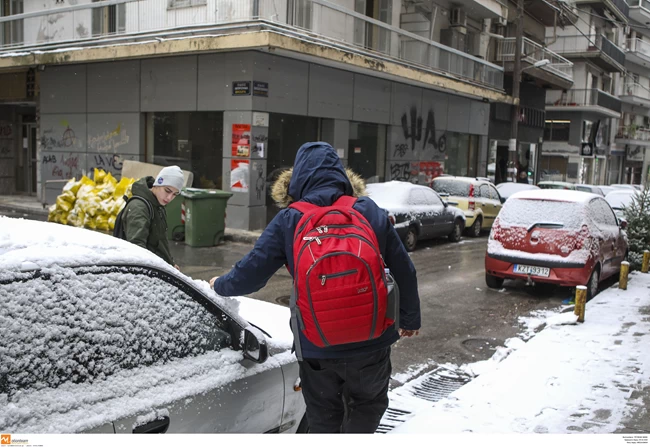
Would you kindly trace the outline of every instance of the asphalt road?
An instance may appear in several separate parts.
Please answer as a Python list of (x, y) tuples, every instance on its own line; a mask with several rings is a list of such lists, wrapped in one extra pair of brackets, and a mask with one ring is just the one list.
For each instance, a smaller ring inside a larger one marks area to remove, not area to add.
[[(460, 243), (452, 243), (444, 239), (420, 243), (415, 251), (410, 254), (417, 271), (422, 313), (422, 329), (419, 336), (409, 339), (402, 339), (393, 346), (392, 360), (394, 373), (404, 373), (411, 367), (426, 365), (421, 372), (434, 368), (436, 364), (452, 363), (458, 365), (490, 358), (497, 346), (503, 346), (506, 339), (516, 336), (520, 331), (518, 316), (528, 316), (531, 311), (559, 307), (563, 299), (571, 296), (571, 289), (558, 288), (542, 292), (521, 282), (506, 281), (502, 290), (487, 289), (484, 278), (484, 258), (487, 242), (487, 235), (478, 238), (464, 237)], [(192, 248), (182, 243), (172, 243), (172, 251), (183, 272), (197, 279), (207, 280), (216, 275), (223, 275), (251, 249), (250, 245), (230, 242), (217, 247), (205, 248)], [(287, 269), (280, 269), (263, 289), (250, 295), (254, 298), (287, 306), (292, 282)]]

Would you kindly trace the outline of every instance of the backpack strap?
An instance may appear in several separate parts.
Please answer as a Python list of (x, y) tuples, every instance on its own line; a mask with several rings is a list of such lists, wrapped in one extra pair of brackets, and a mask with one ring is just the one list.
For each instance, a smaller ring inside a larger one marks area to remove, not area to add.
[(126, 200), (125, 209), (131, 200), (136, 199), (143, 201), (146, 205), (149, 212), (149, 216), (150, 224), (153, 220), (154, 214), (153, 208), (150, 202), (144, 198), (140, 196), (134, 195), (133, 194), (131, 198), (127, 198), (125, 194), (124, 199)]
[(303, 214), (307, 214), (308, 212), (321, 207), (318, 206), (307, 202), (301, 201), (298, 202), (294, 202), (289, 205), (289, 208), (292, 208), (297, 210), (303, 213)]
[(337, 206), (347, 208), (352, 208), (355, 203), (356, 203), (357, 199), (358, 198), (346, 195), (342, 195), (334, 202), (332, 206)]

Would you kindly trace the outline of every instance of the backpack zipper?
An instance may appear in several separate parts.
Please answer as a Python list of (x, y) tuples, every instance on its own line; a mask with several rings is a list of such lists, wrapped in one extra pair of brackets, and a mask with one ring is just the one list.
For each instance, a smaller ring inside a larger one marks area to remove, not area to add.
[(326, 280), (330, 278), (334, 278), (346, 276), (358, 273), (358, 269), (352, 269), (354, 270), (349, 270), (341, 272), (329, 274), (324, 274), (319, 276), (321, 280), (321, 285), (324, 286), (326, 282)]

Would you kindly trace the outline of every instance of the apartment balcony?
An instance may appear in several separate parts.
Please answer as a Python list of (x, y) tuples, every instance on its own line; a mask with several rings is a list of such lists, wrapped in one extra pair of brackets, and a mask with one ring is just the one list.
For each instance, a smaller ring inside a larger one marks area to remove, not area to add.
[(615, 143), (622, 146), (626, 145), (645, 146), (650, 146), (650, 129), (642, 128), (635, 125), (621, 125), (618, 129), (615, 139)]
[(650, 1), (646, 0), (628, 0), (629, 8), (629, 17), (635, 21), (646, 25), (650, 25)]
[(650, 108), (650, 91), (645, 87), (637, 83), (629, 82), (625, 83), (623, 91), (620, 96), (620, 100), (626, 103), (636, 106), (640, 106), (646, 108)]
[[(523, 38), (522, 43), (521, 55), (522, 69), (526, 69), (525, 73), (537, 79), (541, 85), (545, 85), (552, 88), (565, 90), (573, 87), (573, 63), (558, 54), (527, 38)], [(501, 40), (498, 43), (496, 61), (502, 63), (506, 72), (513, 72), (514, 67), (515, 49), (516, 41), (514, 37)], [(534, 63), (547, 59), (551, 62), (539, 68), (533, 68)]]
[(508, 16), (507, 0), (504, 1), (500, 0), (454, 0), (454, 5), (462, 6), (463, 9), (473, 17), (484, 19), (482, 18), (496, 19), (501, 18), (506, 19)]
[(619, 20), (627, 23), (630, 15), (630, 7), (625, 0), (572, 0), (577, 5), (590, 5), (601, 15), (603, 15), (605, 9), (611, 11)]
[(573, 89), (565, 91), (553, 90), (547, 91), (546, 98), (546, 112), (591, 112), (605, 117), (616, 118), (620, 118), (621, 114), (622, 104), (619, 99), (598, 89)]
[(578, 15), (577, 10), (574, 6), (563, 0), (531, 0), (525, 3), (525, 9), (528, 14), (538, 20), (544, 25), (549, 27), (557, 25), (562, 26), (574, 25), (578, 20)]
[(642, 40), (637, 38), (638, 39), (628, 39), (626, 43), (626, 60), (627, 60), (640, 66), (644, 66), (649, 68), (650, 60), (650, 42)]
[(546, 39), (547, 47), (551, 50), (569, 59), (578, 60), (583, 60), (587, 59), (607, 72), (614, 72), (625, 73), (625, 52), (603, 35), (598, 35), (589, 37), (582, 35), (574, 35), (572, 36), (565, 36), (549, 37)]
[[(457, 80), (499, 91), (503, 91), (503, 68), (484, 60), (366, 16), (325, 0), (294, 0), (290, 2), (279, 2), (275, 0), (240, 0), (228, 3), (229, 7), (208, 8), (206, 3), (194, 7), (170, 8), (167, 1), (151, 0), (112, 0), (112, 6), (102, 6), (102, 1), (68, 6), (52, 6), (48, 9), (7, 17), (0, 17), (0, 24), (25, 20), (24, 41), (17, 45), (0, 45), (0, 54), (12, 52), (58, 50), (73, 48), (125, 44), (163, 39), (181, 39), (190, 37), (236, 35), (264, 32), (274, 33), (326, 48), (332, 48), (376, 60), (380, 65), (382, 60), (399, 63)], [(28, 28), (27, 23), (46, 25), (54, 15), (57, 19), (56, 31), (47, 29), (40, 31), (38, 26)], [(97, 35), (80, 35), (80, 30), (99, 29), (94, 17), (100, 17), (104, 32)], [(501, 4), (496, 0), (472, 0), (475, 4)], [(312, 55), (294, 54), (290, 57), (316, 58)], [(218, 7), (222, 0), (215, 0)]]

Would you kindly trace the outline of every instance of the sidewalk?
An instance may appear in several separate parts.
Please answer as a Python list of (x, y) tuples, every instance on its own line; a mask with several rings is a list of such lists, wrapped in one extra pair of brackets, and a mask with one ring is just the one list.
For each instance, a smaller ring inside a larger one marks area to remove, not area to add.
[[(5, 214), (10, 217), (26, 217), (24, 214), (32, 215), (38, 217), (38, 220), (46, 220), (49, 212), (35, 196), (18, 195), (12, 196), (0, 196), (0, 214)], [(261, 231), (249, 231), (236, 229), (226, 228), (224, 239), (226, 241), (239, 242), (251, 244), (255, 243), (261, 234)]]
[[(603, 291), (587, 304), (584, 323), (578, 323), (571, 307), (546, 319), (544, 328), (527, 342), (512, 338), (488, 360), (460, 367), (476, 378), (447, 397), (432, 405), (414, 397), (413, 390), (418, 388), (420, 379), (416, 379), (390, 392), (391, 407), (403, 410), (413, 415), (390, 433), (501, 433), (604, 434), (609, 433), (650, 434), (650, 274), (635, 272), (630, 275), (628, 290), (618, 290), (618, 284)], [(646, 445), (650, 436), (642, 436)]]

